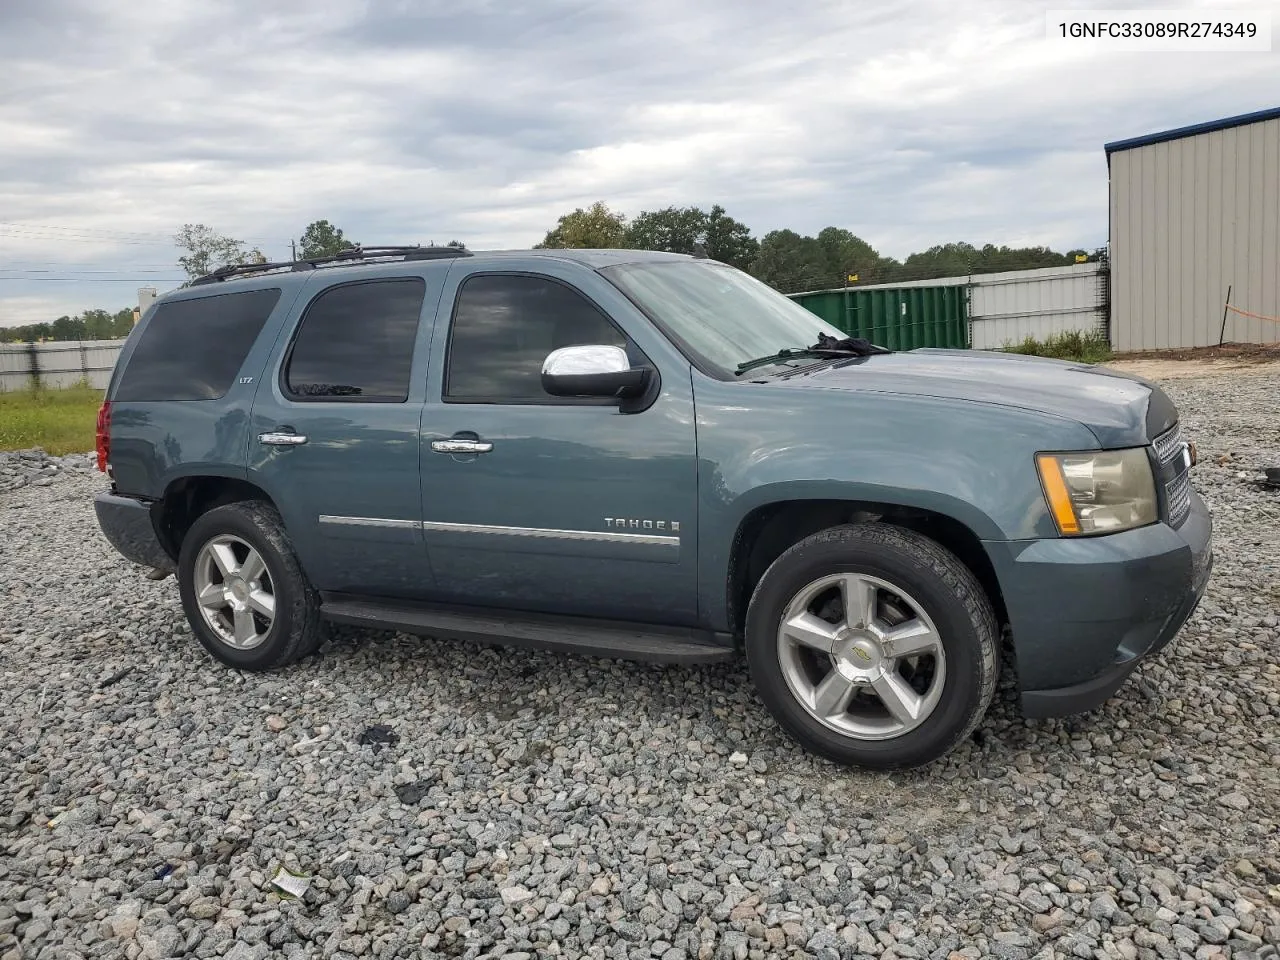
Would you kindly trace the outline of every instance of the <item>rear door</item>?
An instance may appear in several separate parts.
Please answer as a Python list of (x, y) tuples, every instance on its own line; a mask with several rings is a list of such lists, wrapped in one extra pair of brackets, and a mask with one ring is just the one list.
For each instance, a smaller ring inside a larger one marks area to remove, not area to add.
[(419, 427), (432, 326), (446, 268), (418, 264), (416, 271), (362, 278), (357, 271), (343, 271), (339, 279), (317, 270), (299, 303), (300, 320), (282, 338), (254, 403), (249, 444), (249, 477), (275, 499), (312, 583), (325, 591), (408, 598), (431, 595), (433, 582), (420, 527)]

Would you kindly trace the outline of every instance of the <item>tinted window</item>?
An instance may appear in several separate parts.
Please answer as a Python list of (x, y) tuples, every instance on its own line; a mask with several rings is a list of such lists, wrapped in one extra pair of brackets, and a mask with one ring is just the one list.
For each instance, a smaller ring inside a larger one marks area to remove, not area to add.
[(542, 401), (564, 402), (547, 394), (541, 386), (541, 369), (547, 354), (560, 347), (582, 344), (605, 344), (627, 347), (625, 336), (593, 305), (570, 287), (544, 278), (517, 276), (477, 276), (467, 281), (459, 292), (451, 336), (445, 397), (456, 400)]
[(280, 289), (266, 289), (161, 303), (156, 308), (126, 366), (112, 399), (119, 401), (209, 400), (223, 397), (233, 383), (249, 351), (280, 296)]
[(299, 398), (343, 399), (400, 402), (407, 399), (414, 345), (426, 287), (420, 278), (384, 280), (334, 287), (319, 294), (307, 307), (289, 357), (285, 378), (286, 389)]

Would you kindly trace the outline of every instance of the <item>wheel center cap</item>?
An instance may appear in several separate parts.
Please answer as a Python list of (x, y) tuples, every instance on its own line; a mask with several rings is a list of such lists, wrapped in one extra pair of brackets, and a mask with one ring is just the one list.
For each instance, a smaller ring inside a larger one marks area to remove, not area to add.
[(242, 604), (247, 602), (250, 592), (248, 585), (243, 579), (235, 578), (230, 581), (229, 588), (232, 596), (237, 602)]
[(837, 670), (849, 679), (860, 679), (875, 671), (883, 660), (883, 656), (879, 643), (867, 635), (855, 634), (843, 638), (835, 644), (832, 652)]
[(872, 666), (881, 658), (878, 646), (871, 641), (861, 640), (851, 645), (849, 655), (854, 662), (860, 661), (868, 666)]

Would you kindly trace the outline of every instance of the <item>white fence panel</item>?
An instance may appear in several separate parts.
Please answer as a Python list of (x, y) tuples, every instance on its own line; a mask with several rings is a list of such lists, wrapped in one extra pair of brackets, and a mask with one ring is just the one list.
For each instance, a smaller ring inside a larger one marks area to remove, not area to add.
[(20, 389), (29, 385), (32, 367), (35, 362), (33, 344), (7, 344), (0, 346), (0, 391)]
[(1076, 313), (1047, 313), (1049, 314), (1002, 318), (987, 318), (979, 321), (975, 318), (971, 324), (971, 345), (972, 349), (995, 350), (1003, 349), (1006, 345), (1017, 346), (1029, 336), (1043, 343), (1049, 336), (1075, 331), (1090, 333), (1099, 329), (1097, 322), (1089, 316)]
[(125, 341), (121, 340), (86, 342), (85, 361), (90, 374), (90, 382), (95, 386), (105, 389)]
[(1042, 341), (1050, 335), (1073, 331), (1105, 333), (1107, 320), (1106, 271), (1099, 263), (1089, 263), (1036, 270), (974, 276), (971, 283), (970, 302), (971, 346), (975, 349), (999, 349), (1007, 343), (1017, 343), (1029, 336)]
[(105, 389), (124, 340), (105, 340), (101, 341), (71, 341), (30, 344), (0, 344), (0, 391), (24, 390), (37, 381), (44, 388), (59, 389), (73, 386), (84, 380), (97, 389)]

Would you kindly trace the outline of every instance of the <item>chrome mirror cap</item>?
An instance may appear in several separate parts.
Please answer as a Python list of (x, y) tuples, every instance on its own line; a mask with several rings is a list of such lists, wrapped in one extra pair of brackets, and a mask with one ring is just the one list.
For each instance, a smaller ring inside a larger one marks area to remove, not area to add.
[(588, 376), (618, 374), (630, 370), (631, 365), (625, 350), (617, 346), (605, 345), (575, 345), (556, 349), (547, 356), (542, 367), (542, 374), (546, 376)]

